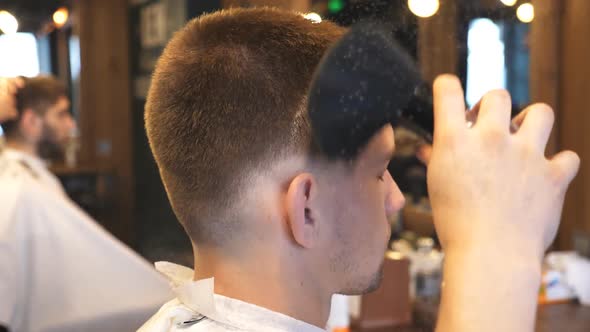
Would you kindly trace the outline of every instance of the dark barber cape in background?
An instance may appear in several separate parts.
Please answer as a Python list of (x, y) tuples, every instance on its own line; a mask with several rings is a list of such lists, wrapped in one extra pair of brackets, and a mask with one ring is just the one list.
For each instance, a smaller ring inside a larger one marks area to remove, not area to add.
[(368, 142), (375, 132), (388, 122), (394, 126), (403, 125), (421, 134), (426, 140), (431, 141), (433, 129), (432, 95), (428, 85), (424, 82), (416, 65), (409, 55), (394, 40), (388, 24), (366, 21), (355, 25), (329, 50), (316, 70), (309, 94), (308, 106), (314, 136), (319, 145), (321, 154), (332, 159), (354, 159), (358, 153)]

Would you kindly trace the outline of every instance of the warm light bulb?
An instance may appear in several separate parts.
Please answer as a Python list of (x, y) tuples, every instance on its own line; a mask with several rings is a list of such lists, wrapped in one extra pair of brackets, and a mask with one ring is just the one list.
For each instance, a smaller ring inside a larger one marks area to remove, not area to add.
[(412, 13), (419, 17), (425, 18), (430, 17), (437, 13), (440, 5), (439, 0), (408, 0), (408, 7)]
[(322, 19), (320, 15), (314, 12), (309, 12), (311, 13), (304, 14), (303, 17), (313, 22), (314, 23), (318, 23), (322, 22)]
[(533, 21), (535, 16), (534, 9), (533, 5), (530, 3), (525, 3), (521, 5), (520, 5), (517, 10), (517, 17), (521, 22), (525, 23), (529, 23)]
[(504, 5), (509, 6), (514, 6), (516, 4), (517, 0), (500, 0)]
[(55, 24), (58, 28), (63, 26), (67, 22), (69, 15), (68, 9), (64, 7), (62, 7), (55, 11), (53, 15), (53, 20)]
[(2, 10), (1, 12), (0, 10), (0, 30), (5, 34), (16, 33), (18, 29), (18, 22), (14, 16), (10, 13), (6, 11)]

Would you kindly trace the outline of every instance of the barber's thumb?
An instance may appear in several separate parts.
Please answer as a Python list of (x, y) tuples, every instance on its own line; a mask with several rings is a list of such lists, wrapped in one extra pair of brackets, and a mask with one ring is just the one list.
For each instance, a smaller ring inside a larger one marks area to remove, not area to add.
[(580, 163), (580, 158), (575, 152), (567, 150), (569, 151), (563, 151), (551, 158), (551, 163), (559, 183), (561, 183), (564, 189), (566, 189), (577, 174), (579, 169)]
[(423, 144), (425, 145), (422, 145), (417, 149), (416, 156), (424, 165), (428, 165), (430, 161), (432, 153), (432, 146), (428, 144)]

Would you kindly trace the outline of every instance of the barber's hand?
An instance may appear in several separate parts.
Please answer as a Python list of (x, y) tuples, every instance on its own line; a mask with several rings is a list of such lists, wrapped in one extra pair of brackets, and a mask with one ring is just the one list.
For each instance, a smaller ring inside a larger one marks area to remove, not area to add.
[(416, 157), (425, 165), (428, 165), (429, 162), (431, 157), (432, 151), (432, 145), (428, 144), (422, 144), (418, 149), (416, 153)]
[(19, 88), (23, 86), (23, 81), (19, 78), (6, 78), (0, 77), (0, 123), (13, 118), (18, 115), (16, 107), (16, 103), (15, 96)]
[(515, 120), (520, 128), (516, 133), (510, 134), (511, 101), (508, 93), (500, 90), (488, 93), (481, 101), (477, 122), (471, 129), (466, 126), (463, 92), (459, 80), (451, 75), (442, 75), (434, 82), (435, 131), (433, 148), (428, 167), (428, 185), (437, 233), (445, 250), (458, 251), (486, 246), (514, 253), (527, 254), (527, 258), (542, 258), (544, 251), (554, 239), (561, 215), (566, 190), (578, 171), (580, 160), (574, 152), (566, 151), (547, 159), (544, 153), (554, 120), (553, 110), (545, 104), (535, 104), (523, 111)]

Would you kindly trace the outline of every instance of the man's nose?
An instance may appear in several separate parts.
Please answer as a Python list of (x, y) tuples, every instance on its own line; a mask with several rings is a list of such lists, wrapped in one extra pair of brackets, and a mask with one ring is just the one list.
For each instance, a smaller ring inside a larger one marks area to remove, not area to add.
[(71, 130), (69, 131), (73, 131), (77, 129), (77, 124), (73, 117), (70, 116), (68, 119), (68, 128)]
[(398, 186), (393, 179), (388, 170), (385, 175), (385, 180), (387, 185), (388, 191), (386, 197), (385, 206), (386, 214), (388, 218), (403, 208), (405, 204), (405, 198)]

